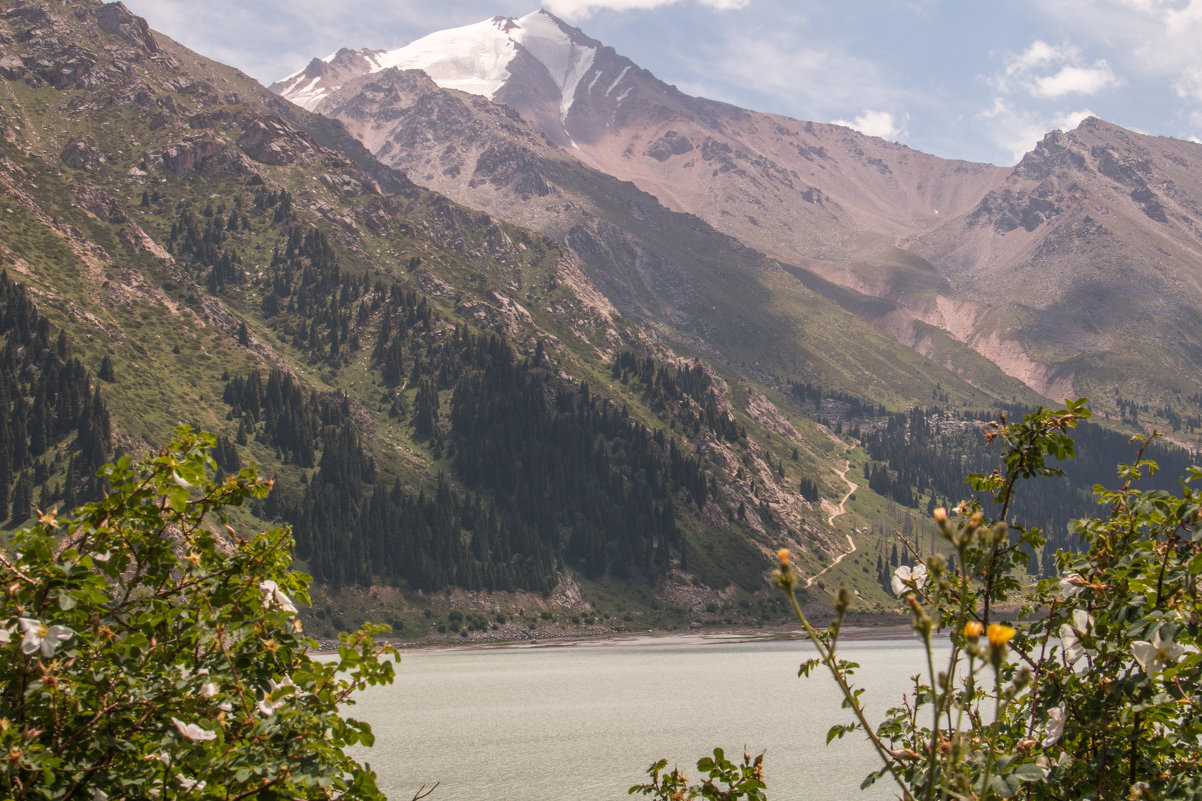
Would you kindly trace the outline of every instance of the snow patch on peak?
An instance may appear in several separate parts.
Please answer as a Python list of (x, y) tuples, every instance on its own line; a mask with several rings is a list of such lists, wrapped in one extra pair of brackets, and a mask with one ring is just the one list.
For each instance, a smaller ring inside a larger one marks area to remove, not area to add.
[(479, 23), (429, 34), (404, 47), (380, 54), (373, 72), (390, 68), (423, 70), (438, 86), (493, 98), (509, 77), (508, 66), (516, 54), (516, 48), (507, 31), (509, 19), (497, 17)]
[(577, 87), (592, 65), (597, 51), (595, 47), (575, 40), (557, 19), (544, 11), (540, 10), (519, 18), (516, 25), (509, 35), (540, 62), (547, 70), (551, 78), (560, 90), (561, 98), (560, 114), (561, 120), (565, 119), (574, 101)]
[(593, 65), (599, 44), (561, 22), (546, 11), (539, 10), (519, 18), (498, 17), (462, 27), (435, 32), (397, 49), (386, 51), (351, 51), (343, 49), (278, 82), (273, 88), (292, 101), (312, 110), (327, 96), (352, 77), (393, 68), (422, 70), (441, 88), (453, 89), (493, 99), (511, 77), (510, 66), (520, 50), (524, 50), (543, 66), (560, 93), (560, 120), (565, 120), (574, 102), (577, 89)]
[[(321, 76), (317, 76), (306, 82), (300, 81), (293, 87), (288, 89), (283, 93), (291, 101), (309, 110), (313, 110), (320, 101), (329, 91), (321, 85)], [(304, 77), (299, 74), (295, 78)]]

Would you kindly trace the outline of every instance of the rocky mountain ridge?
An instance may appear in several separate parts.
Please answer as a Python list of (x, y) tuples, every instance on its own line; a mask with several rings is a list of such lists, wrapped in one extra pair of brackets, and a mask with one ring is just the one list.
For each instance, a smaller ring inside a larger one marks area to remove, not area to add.
[[(1046, 398), (1091, 395), (1106, 412), (1119, 413), (1117, 398), (1137, 401), (1150, 409), (1171, 407), (1198, 393), (1197, 315), (1202, 304), (1197, 215), (1202, 189), (1192, 168), (1202, 145), (1136, 134), (1092, 118), (1071, 132), (1054, 132), (1012, 169), (945, 160), (835, 126), (785, 119), (685, 95), (578, 30), (541, 12), (516, 19), (499, 18), (416, 42), (404, 63), (411, 67), (472, 47), (481, 30), (512, 44), (512, 32), (526, 24), (553, 25), (561, 42), (589, 48), (567, 95), (548, 90), (546, 81), (518, 68), (493, 70), (488, 96), (469, 101), (411, 77), (391, 76), (384, 56), (356, 78), (345, 50), (338, 78), (305, 102), (342, 122), (376, 154), (427, 186), (567, 241), (561, 206), (531, 200), (555, 196), (547, 177), (569, 159), (639, 187), (668, 209), (686, 212), (782, 264), (806, 287), (982, 387), (996, 375), (963, 354), (968, 349)], [(488, 148), (475, 148), (481, 124), (450, 116), (456, 107), (481, 113), (489, 99), (510, 109), (534, 134), (509, 124), (492, 129)], [(455, 79), (464, 86), (472, 65), (459, 59)], [(536, 142), (540, 135), (559, 147), (554, 152)]]
[[(787, 542), (815, 574), (844, 550), (852, 515), (829, 523), (819, 495), (844, 491), (842, 441), (830, 431), (854, 408), (878, 416), (942, 389), (949, 404), (979, 409), (992, 399), (892, 342), (791, 277), (784, 267), (692, 217), (665, 209), (647, 194), (565, 157), (503, 107), (436, 88), (419, 74), (391, 73), (377, 91), (407, 91), (429, 121), (465, 119), (480, 126), (467, 183), (559, 208), (559, 240), (423, 189), (370, 153), (341, 123), (301, 110), (248, 79), (155, 33), (118, 3), (26, 1), (0, 10), (0, 264), (103, 382), (117, 446), (129, 454), (156, 446), (181, 422), (216, 433), (221, 470), (256, 462), (276, 477), (276, 491), (237, 522), (293, 524), (299, 558), (329, 588), (390, 584), (418, 598), (450, 588), (568, 597), (576, 585), (592, 600), (570, 602), (577, 613), (618, 586), (652, 588), (666, 598), (758, 599), (773, 549)], [(24, 486), (48, 504), (60, 502), (72, 440), (36, 456)], [(840, 564), (869, 596), (882, 592), (864, 556)], [(433, 123), (407, 135), (438, 137)]]

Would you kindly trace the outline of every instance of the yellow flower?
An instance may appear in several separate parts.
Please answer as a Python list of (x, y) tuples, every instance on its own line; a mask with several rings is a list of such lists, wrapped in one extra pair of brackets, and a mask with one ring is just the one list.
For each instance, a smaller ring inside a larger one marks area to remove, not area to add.
[(1007, 644), (1016, 634), (1016, 628), (1004, 624), (994, 623), (989, 625), (986, 631), (986, 635), (991, 645), (995, 648), (1001, 648)]
[(788, 548), (781, 548), (778, 552), (778, 556), (779, 560), (782, 565), (789, 563), (790, 556), (790, 552)]
[(941, 524), (947, 522), (948, 518), (948, 513), (945, 507), (939, 507), (933, 510), (933, 516), (936, 521)]
[(963, 633), (966, 638), (972, 640), (978, 639), (983, 632), (984, 628), (980, 622), (974, 621), (969, 621), (965, 624)]

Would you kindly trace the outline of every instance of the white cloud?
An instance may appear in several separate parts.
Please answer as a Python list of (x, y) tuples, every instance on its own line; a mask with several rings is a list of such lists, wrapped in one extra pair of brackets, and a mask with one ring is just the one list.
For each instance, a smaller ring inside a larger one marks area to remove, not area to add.
[(1006, 74), (1010, 76), (1025, 73), (1048, 64), (1063, 60), (1073, 55), (1072, 51), (1063, 47), (1057, 48), (1041, 40), (1035, 40), (1027, 50), (1010, 60), (1006, 68)]
[(1070, 94), (1095, 94), (1120, 83), (1104, 59), (1090, 67), (1064, 66), (1056, 74), (1039, 77), (1035, 80), (1033, 90), (1034, 94), (1041, 97), (1055, 98)]
[[(552, 13), (567, 19), (577, 20), (587, 18), (597, 11), (603, 9), (619, 11), (646, 10), (681, 3), (685, 0), (544, 0), (543, 6)], [(750, 0), (696, 0), (700, 5), (722, 11), (740, 9), (745, 7)]]
[(873, 110), (867, 110), (852, 121), (840, 120), (834, 120), (833, 124), (840, 125), (851, 128), (869, 136), (873, 136), (892, 141), (896, 141), (904, 131), (904, 124), (898, 125), (893, 114), (885, 111)]
[(1121, 82), (1104, 59), (1095, 61), (1092, 65), (1085, 65), (1079, 48), (1070, 44), (1053, 45), (1041, 40), (1035, 40), (1025, 51), (1008, 56), (1003, 72), (991, 81), (998, 91), (1008, 93), (1021, 91), (1038, 98), (1056, 98), (1071, 94), (1094, 94), (1118, 86)]

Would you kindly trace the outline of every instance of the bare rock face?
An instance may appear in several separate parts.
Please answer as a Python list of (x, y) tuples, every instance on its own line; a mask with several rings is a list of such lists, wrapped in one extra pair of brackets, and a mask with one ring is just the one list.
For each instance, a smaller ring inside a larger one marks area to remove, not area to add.
[(69, 141), (61, 154), (61, 160), (69, 167), (90, 172), (98, 169), (100, 165), (106, 161), (105, 155), (100, 151), (84, 136), (77, 136)]
[(145, 19), (133, 15), (120, 1), (101, 6), (96, 12), (97, 23), (102, 31), (119, 37), (128, 43), (149, 53), (159, 53), (159, 48)]
[(36, 58), (29, 66), (32, 72), (56, 89), (79, 88), (91, 88), (99, 83), (100, 78), (95, 69), (98, 63), (96, 57), (90, 52), (72, 43), (43, 57)]
[(72, 193), (82, 208), (102, 220), (114, 224), (125, 224), (131, 220), (117, 200), (102, 190), (85, 184), (72, 184), (71, 189)]
[(289, 165), (307, 161), (314, 156), (315, 150), (312, 144), (301, 134), (277, 118), (261, 118), (253, 120), (245, 126), (243, 135), (237, 140), (237, 145), (252, 158), (258, 161), (275, 166)]
[(369, 195), (379, 195), (383, 194), (379, 184), (372, 178), (364, 173), (356, 171), (337, 173), (324, 173), (319, 176), (319, 180), (327, 187), (354, 197)]
[(23, 77), (27, 71), (22, 58), (11, 56), (0, 57), (0, 76), (8, 80), (17, 80)]
[(535, 153), (508, 142), (499, 142), (484, 150), (478, 157), (472, 181), (487, 181), (498, 187), (506, 187), (523, 199), (528, 199), (532, 196), (545, 197), (551, 190), (540, 171), (540, 161)]
[(245, 158), (222, 143), (210, 132), (206, 131), (199, 134), (188, 137), (169, 147), (152, 149), (141, 154), (142, 161), (151, 169), (165, 169), (178, 175), (193, 171), (206, 177), (229, 177), (248, 174), (253, 171)]

